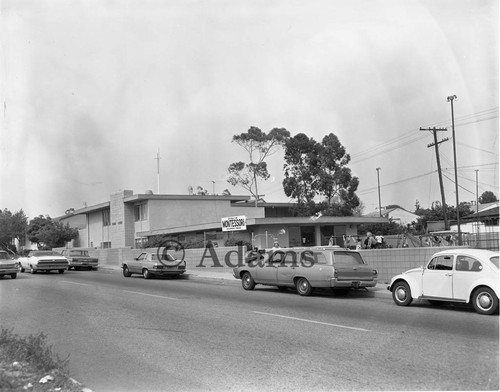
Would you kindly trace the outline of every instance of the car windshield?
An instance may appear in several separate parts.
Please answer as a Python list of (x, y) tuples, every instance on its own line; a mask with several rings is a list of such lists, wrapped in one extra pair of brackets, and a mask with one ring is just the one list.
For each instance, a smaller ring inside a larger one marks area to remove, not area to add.
[(10, 259), (10, 257), (8, 253), (6, 252), (0, 252), (0, 259)]
[(33, 256), (61, 256), (60, 254), (54, 251), (35, 251), (30, 254)]
[(88, 252), (83, 250), (76, 250), (74, 251), (70, 251), (69, 255), (72, 256), (88, 256)]
[(493, 265), (495, 265), (498, 270), (499, 266), (499, 256), (494, 256), (490, 258), (490, 262), (491, 261)]
[(334, 251), (334, 264), (340, 263), (343, 264), (349, 264), (356, 265), (365, 264), (360, 254), (355, 252), (339, 251)]

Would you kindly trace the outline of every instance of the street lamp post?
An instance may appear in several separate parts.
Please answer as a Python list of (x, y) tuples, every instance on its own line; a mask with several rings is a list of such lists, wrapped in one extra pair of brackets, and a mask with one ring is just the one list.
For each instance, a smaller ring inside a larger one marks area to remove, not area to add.
[(381, 201), (380, 186), (379, 171), (382, 169), (380, 168), (376, 168), (377, 173), (378, 189), (379, 208), (379, 214), (380, 218), (382, 216), (381, 209)]

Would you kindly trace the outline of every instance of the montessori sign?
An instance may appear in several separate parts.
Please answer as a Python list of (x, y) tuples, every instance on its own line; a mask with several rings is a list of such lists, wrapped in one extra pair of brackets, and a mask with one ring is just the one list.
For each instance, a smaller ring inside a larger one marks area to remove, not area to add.
[(246, 216), (234, 216), (236, 217), (231, 217), (221, 218), (222, 230), (223, 231), (231, 231), (246, 230)]

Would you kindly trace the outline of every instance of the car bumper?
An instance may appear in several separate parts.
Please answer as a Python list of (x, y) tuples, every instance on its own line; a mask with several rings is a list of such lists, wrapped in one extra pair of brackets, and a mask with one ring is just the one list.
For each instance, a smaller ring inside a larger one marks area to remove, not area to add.
[(339, 280), (335, 278), (332, 278), (330, 282), (330, 287), (335, 288), (358, 288), (371, 287), (375, 287), (377, 283), (376, 279), (369, 281), (344, 280)]
[(90, 268), (88, 267), (96, 268), (98, 267), (98, 263), (96, 262), (70, 262), (69, 265), (69, 267), (83, 267)]
[(153, 268), (150, 272), (155, 275), (163, 276), (174, 275), (180, 275), (185, 273), (185, 269), (171, 270), (154, 270)]
[(49, 264), (45, 265), (35, 265), (32, 267), (36, 270), (40, 270), (42, 271), (44, 270), (48, 271), (53, 270), (68, 270), (68, 265)]
[(0, 268), (0, 275), (16, 273), (19, 272), (19, 268), (17, 267), (10, 267), (8, 268)]

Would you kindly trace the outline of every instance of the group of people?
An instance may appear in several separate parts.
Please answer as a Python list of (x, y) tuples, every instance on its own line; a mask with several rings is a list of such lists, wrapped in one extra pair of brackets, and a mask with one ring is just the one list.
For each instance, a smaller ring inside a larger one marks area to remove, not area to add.
[(363, 243), (362, 248), (365, 249), (376, 249), (383, 248), (386, 246), (384, 237), (380, 231), (378, 231), (375, 237), (372, 232), (367, 232), (367, 235)]
[[(362, 239), (356, 236), (346, 235), (343, 236), (344, 248), (360, 250), (361, 249), (378, 249), (387, 247), (385, 240), (381, 232), (379, 230), (375, 237), (372, 232), (367, 232), (366, 238)], [(329, 246), (334, 246), (334, 237), (332, 236), (329, 240)]]

